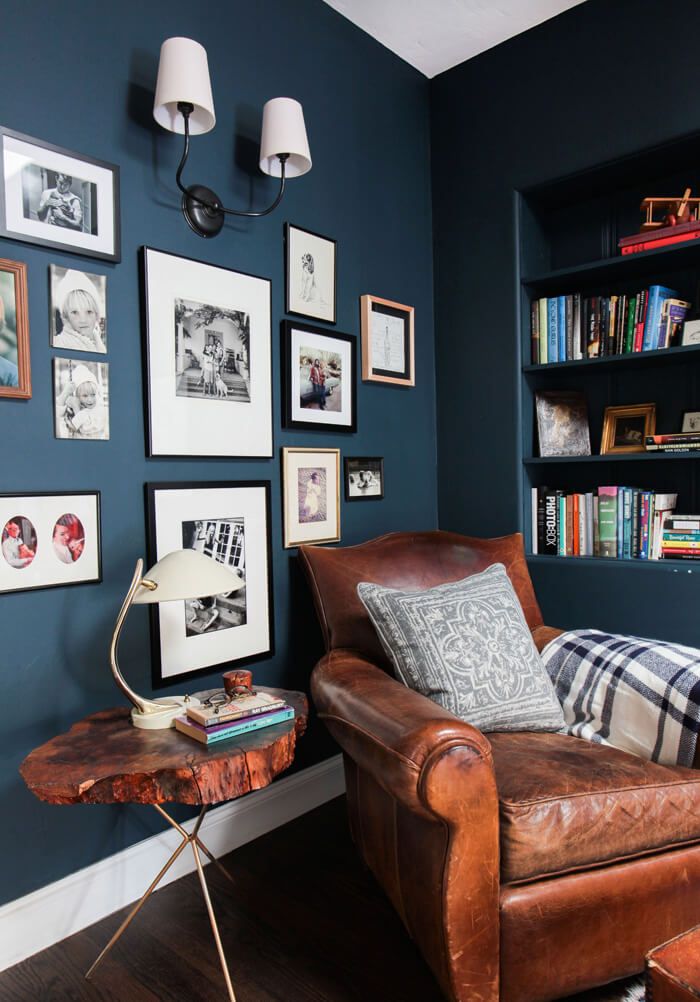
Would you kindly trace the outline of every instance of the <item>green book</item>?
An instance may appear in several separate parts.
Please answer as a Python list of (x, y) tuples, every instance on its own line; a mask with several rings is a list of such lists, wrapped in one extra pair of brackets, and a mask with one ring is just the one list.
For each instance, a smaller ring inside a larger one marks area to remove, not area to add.
[(602, 557), (617, 557), (617, 518), (618, 490), (617, 486), (598, 487), (599, 554)]
[(637, 297), (633, 296), (628, 302), (627, 322), (623, 349), (623, 353), (632, 353), (634, 340), (635, 326), (635, 317)]

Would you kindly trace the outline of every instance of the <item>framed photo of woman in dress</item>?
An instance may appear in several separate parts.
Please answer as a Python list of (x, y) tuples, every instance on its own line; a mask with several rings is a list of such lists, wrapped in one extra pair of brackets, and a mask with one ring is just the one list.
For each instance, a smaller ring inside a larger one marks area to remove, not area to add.
[(284, 529), (284, 548), (291, 548), (304, 543), (319, 543), (338, 542), (340, 538), (340, 449), (297, 448), (283, 448), (282, 455)]

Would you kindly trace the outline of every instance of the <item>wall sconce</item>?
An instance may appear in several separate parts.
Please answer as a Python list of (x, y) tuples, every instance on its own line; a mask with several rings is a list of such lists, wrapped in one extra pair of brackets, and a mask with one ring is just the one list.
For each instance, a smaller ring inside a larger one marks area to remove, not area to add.
[(189, 155), (190, 136), (209, 132), (216, 122), (206, 51), (197, 41), (180, 37), (174, 37), (164, 40), (161, 50), (153, 113), (156, 122), (169, 131), (185, 135), (184, 149), (176, 174), (176, 183), (182, 194), (182, 211), (190, 227), (202, 237), (213, 237), (220, 232), (226, 214), (248, 217), (259, 217), (271, 213), (282, 200), (286, 179), (303, 175), (310, 170), (312, 165), (304, 121), (302, 105), (294, 99), (282, 97), (271, 99), (264, 105), (259, 166), (263, 173), (280, 179), (280, 187), (277, 197), (269, 207), (260, 211), (248, 211), (226, 208), (210, 188), (197, 184), (185, 187), (180, 179)]

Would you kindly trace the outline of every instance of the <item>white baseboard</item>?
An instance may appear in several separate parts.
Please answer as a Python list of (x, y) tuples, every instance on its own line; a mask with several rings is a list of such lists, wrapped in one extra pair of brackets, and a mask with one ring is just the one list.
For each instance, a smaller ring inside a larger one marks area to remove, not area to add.
[[(181, 840), (174, 828), (139, 843), (21, 898), (0, 907), (0, 971), (5, 969), (81, 930), (138, 899)], [(338, 755), (293, 775), (279, 779), (269, 787), (211, 810), (204, 823), (202, 838), (209, 849), (219, 857), (342, 794), (345, 790), (341, 755)], [(195, 870), (192, 852), (183, 852), (162, 880), (162, 886)], [(191, 831), (193, 821), (183, 826)]]

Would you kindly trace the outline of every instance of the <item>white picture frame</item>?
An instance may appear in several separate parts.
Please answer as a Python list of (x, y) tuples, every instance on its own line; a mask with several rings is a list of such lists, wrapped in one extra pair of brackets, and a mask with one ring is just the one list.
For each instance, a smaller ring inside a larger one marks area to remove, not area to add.
[(285, 268), (286, 288), (286, 312), (316, 319), (332, 324), (336, 324), (337, 254), (337, 241), (286, 222), (285, 230), (286, 264)]
[(283, 545), (287, 549), (310, 543), (340, 542), (340, 449), (287, 447), (282, 450), (284, 529)]
[(357, 368), (357, 340), (355, 336), (294, 321), (286, 320), (281, 323), (284, 400), (283, 405), (283, 418), (285, 427), (299, 429), (320, 429), (344, 432), (357, 432), (356, 372)]

